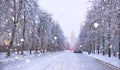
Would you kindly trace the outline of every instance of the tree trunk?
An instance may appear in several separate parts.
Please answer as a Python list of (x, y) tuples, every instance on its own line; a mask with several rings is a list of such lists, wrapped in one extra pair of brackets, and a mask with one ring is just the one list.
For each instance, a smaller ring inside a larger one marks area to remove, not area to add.
[(36, 45), (36, 53), (38, 53), (38, 45)]
[(111, 53), (110, 44), (108, 46), (108, 56), (111, 57)]
[(102, 32), (102, 43), (103, 41), (102, 46), (103, 44), (102, 54), (105, 55), (105, 51), (104, 40), (104, 36)]
[(98, 53), (99, 55), (100, 46), (98, 44)]
[(13, 29), (12, 36), (10, 43), (10, 45), (8, 47), (7, 52), (7, 56), (10, 56), (10, 49), (13, 45), (14, 36), (15, 36), (16, 25), (18, 21), (16, 17), (16, 2), (17, 1), (13, 0), (14, 2), (14, 17), (13, 22), (14, 20), (14, 25)]
[[(21, 50), (21, 55), (25, 54), (24, 53), (25, 40), (25, 29), (26, 25), (25, 27), (26, 21), (26, 11), (24, 10), (24, 22), (23, 26), (24, 24), (23, 29), (23, 41), (24, 39)], [(26, 7), (26, 2), (24, 5), (24, 9)]]
[(10, 46), (9, 44), (7, 51), (7, 56), (10, 56), (10, 49), (13, 45), (13, 41), (14, 39), (16, 26), (13, 28), (13, 30), (12, 37), (10, 42)]
[[(119, 55), (118, 56), (120, 60), (120, 22), (118, 25), (118, 32), (119, 30), (118, 34), (119, 36), (118, 35), (119, 42), (118, 47), (119, 45)], [(120, 14), (119, 15), (120, 17)]]
[(119, 60), (120, 58), (120, 37), (119, 39)]

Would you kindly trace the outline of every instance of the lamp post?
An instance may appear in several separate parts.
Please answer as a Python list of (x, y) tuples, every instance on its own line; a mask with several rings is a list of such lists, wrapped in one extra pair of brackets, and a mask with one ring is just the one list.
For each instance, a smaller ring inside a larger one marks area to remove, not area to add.
[(110, 32), (110, 23), (109, 25), (109, 29), (108, 40), (109, 44), (108, 45), (108, 56), (111, 57), (111, 53), (110, 42), (110, 37), (111, 39)]
[(39, 39), (38, 35), (36, 35), (37, 40), (36, 47), (36, 53), (38, 53), (38, 49)]
[(56, 40), (58, 39), (57, 36), (54, 36), (55, 47), (55, 51), (57, 48), (57, 44)]
[[(100, 25), (99, 24), (95, 22), (94, 25), (95, 29), (96, 28)], [(99, 45), (98, 47), (98, 55), (99, 53)], [(95, 45), (94, 47), (94, 52), (95, 50)], [(98, 42), (97, 40), (97, 44), (98, 46)]]
[(24, 39), (23, 38), (19, 41), (24, 42)]
[(23, 50), (24, 44), (24, 39), (23, 38), (19, 41), (21, 41), (23, 45), (22, 46), (21, 54), (23, 54)]
[(57, 40), (57, 37), (55, 35), (54, 40)]
[(92, 33), (92, 44), (91, 47), (92, 45), (92, 50), (95, 55), (95, 32), (94, 31), (90, 32)]
[(82, 45), (79, 46), (81, 51), (82, 51)]
[(20, 44), (18, 42), (17, 47), (18, 47), (16, 51), (17, 51), (17, 54), (19, 54), (19, 48)]

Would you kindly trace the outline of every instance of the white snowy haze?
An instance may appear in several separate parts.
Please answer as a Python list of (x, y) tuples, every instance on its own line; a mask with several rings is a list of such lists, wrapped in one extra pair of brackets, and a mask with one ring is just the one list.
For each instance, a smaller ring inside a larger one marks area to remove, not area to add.
[(80, 25), (84, 22), (87, 11), (87, 9), (88, 9), (90, 5), (89, 0), (39, 0), (41, 8), (47, 11), (53, 15), (54, 20), (55, 20), (60, 24), (62, 29), (63, 29), (64, 35), (69, 38), (71, 34), (72, 31), (74, 31), (76, 38), (79, 34), (80, 29)]

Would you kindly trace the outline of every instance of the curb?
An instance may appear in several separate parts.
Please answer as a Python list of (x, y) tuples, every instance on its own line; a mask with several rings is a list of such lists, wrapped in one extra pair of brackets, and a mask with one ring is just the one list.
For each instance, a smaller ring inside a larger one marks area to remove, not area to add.
[(98, 62), (108, 66), (111, 67), (115, 70), (120, 70), (120, 68), (109, 63), (103, 61), (96, 58), (92, 57), (93, 58), (98, 61)]

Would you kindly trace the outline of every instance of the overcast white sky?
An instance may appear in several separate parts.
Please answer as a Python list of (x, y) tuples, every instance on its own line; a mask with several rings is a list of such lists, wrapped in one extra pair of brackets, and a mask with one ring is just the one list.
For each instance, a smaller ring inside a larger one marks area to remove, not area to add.
[(79, 35), (80, 28), (80, 24), (82, 24), (84, 22), (87, 11), (88, 7), (89, 9), (90, 3), (88, 1), (90, 0), (38, 0), (40, 1), (40, 5), (42, 8), (43, 9), (49, 12), (50, 13), (54, 14), (53, 15), (54, 20), (55, 20), (60, 24), (62, 29), (63, 29), (64, 33), (64, 34), (66, 37), (70, 37), (72, 31), (74, 31), (76, 37), (77, 36)]

